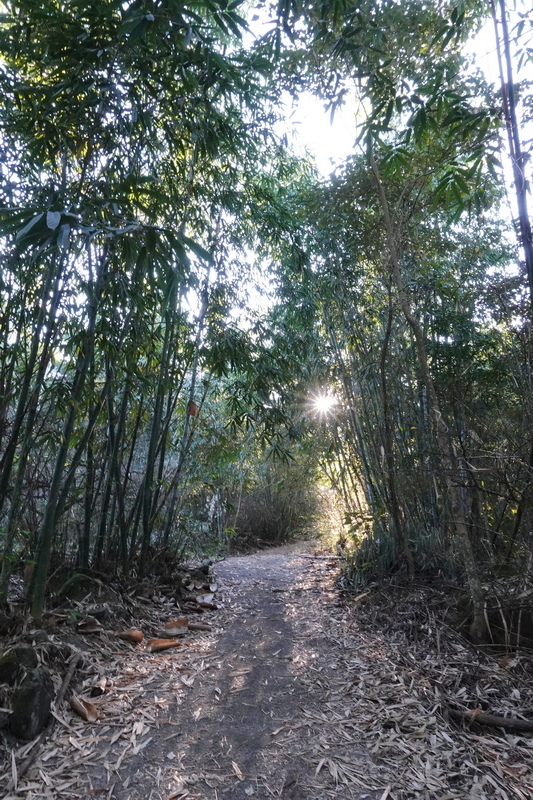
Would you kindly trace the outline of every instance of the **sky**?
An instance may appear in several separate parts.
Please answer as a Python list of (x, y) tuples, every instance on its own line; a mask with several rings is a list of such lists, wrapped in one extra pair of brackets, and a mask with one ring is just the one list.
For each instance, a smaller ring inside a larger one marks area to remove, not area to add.
[[(354, 145), (357, 134), (355, 120), (356, 116), (355, 103), (349, 104), (336, 113), (332, 122), (329, 111), (324, 110), (324, 103), (310, 93), (306, 92), (301, 95), (297, 104), (293, 105), (291, 101), (287, 99), (283, 130), (288, 136), (296, 152), (309, 151), (313, 156), (320, 174), (325, 178), (349, 155), (354, 152)], [(468, 48), (472, 55), (474, 66), (482, 70), (488, 82), (499, 85), (499, 77), (493, 23), (489, 18)], [(518, 5), (525, 9), (525, 0), (518, 0)], [(532, 35), (527, 32), (523, 36)]]
[(310, 93), (306, 92), (300, 95), (297, 105), (293, 108), (287, 107), (287, 115), (285, 120), (286, 132), (292, 145), (297, 152), (309, 151), (314, 157), (319, 173), (325, 178), (354, 151), (354, 145), (357, 134), (355, 119), (355, 104), (347, 104), (335, 114), (332, 122), (330, 112), (324, 109), (324, 102)]

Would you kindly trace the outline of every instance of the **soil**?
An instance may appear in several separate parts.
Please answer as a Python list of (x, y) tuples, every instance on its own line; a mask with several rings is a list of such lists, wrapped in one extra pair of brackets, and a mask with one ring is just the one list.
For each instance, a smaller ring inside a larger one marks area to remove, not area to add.
[(287, 800), (317, 800), (328, 797), (372, 800), (378, 793), (345, 787), (339, 791), (329, 775), (315, 776), (323, 733), (312, 718), (327, 694), (327, 667), (322, 664), (325, 652), (334, 666), (337, 643), (329, 635), (331, 617), (339, 610), (338, 593), (333, 585), (337, 559), (311, 555), (315, 543), (303, 542), (246, 556), (232, 557), (213, 568), (217, 581), (222, 584), (225, 608), (216, 615), (222, 628), (218, 634), (205, 639), (205, 659), (213, 658), (201, 679), (180, 696), (168, 724), (162, 724), (150, 745), (135, 759), (129, 760), (126, 771), (132, 776), (125, 790), (118, 781), (111, 796), (119, 800), (163, 800), (182, 790), (183, 796), (202, 800), (283, 798)]

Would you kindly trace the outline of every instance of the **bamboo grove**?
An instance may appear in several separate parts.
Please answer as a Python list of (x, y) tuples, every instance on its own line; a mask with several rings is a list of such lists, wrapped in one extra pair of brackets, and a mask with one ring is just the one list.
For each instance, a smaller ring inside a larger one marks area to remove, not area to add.
[(245, 247), (252, 218), (269, 213), (269, 169), (264, 138), (253, 133), (254, 126), (268, 126), (268, 113), (260, 110), (263, 59), (236, 53), (224, 57), (224, 40), (244, 22), (224, 5), (211, 11), (171, 3), (150, 14), (141, 4), (102, 3), (14, 4), (2, 21), (3, 72), (4, 232), (7, 236), (2, 283), (2, 446), (0, 503), (4, 521), (3, 596), (15, 556), (35, 562), (31, 590), (34, 616), (40, 617), (52, 552), (75, 553), (80, 567), (113, 562), (120, 570), (144, 572), (154, 531), (163, 543), (169, 540), (180, 500), (181, 483), (199, 408), (209, 392), (210, 380), (245, 356), (237, 335), (222, 320), (232, 280), (223, 249)]
[[(238, 532), (242, 498), (264, 479), (283, 494), (289, 531), (317, 482), (326, 480), (342, 500), (348, 538), (357, 545), (352, 558), (352, 585), (387, 573), (444, 575), (467, 581), (474, 603), (473, 635), (483, 637), (483, 599), (487, 583), (503, 566), (527, 566), (531, 544), (533, 446), (531, 392), (531, 228), (528, 215), (527, 168), (517, 113), (531, 108), (531, 85), (514, 83), (513, 67), (530, 62), (531, 13), (525, 11), (510, 35), (505, 4), (404, 2), (281, 2), (271, 7), (213, 0), (183, 4), (172, 0), (67, 2), (27, 0), (3, 4), (0, 22), (2, 190), (1, 205), (2, 260), (0, 326), (0, 514), (2, 557), (0, 599), (5, 602), (11, 574), (26, 563), (33, 567), (28, 593), (34, 618), (42, 616), (49, 570), (62, 562), (144, 577), (156, 558), (179, 557), (189, 548), (196, 517), (207, 514), (218, 543)], [(314, 91), (333, 113), (349, 96), (358, 102), (353, 155), (327, 180), (319, 179), (306, 159), (292, 156), (279, 131), (280, 99)], [(465, 43), (482, 22), (493, 18), (502, 80), (495, 89), (465, 63)], [(503, 139), (506, 130), (512, 157), (518, 239), (501, 219)], [(317, 418), (307, 398), (322, 386), (336, 393), (333, 413)], [(257, 286), (267, 273), (277, 288), (265, 311), (257, 307)], [(249, 26), (257, 15), (266, 21), (261, 35), (252, 36)]]

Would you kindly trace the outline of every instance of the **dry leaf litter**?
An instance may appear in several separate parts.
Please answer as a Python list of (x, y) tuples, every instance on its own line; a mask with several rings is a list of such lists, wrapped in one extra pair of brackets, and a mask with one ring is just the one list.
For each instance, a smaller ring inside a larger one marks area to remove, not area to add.
[[(480, 708), (499, 716), (533, 719), (533, 686), (529, 656), (489, 656), (472, 647), (444, 622), (451, 600), (444, 594), (428, 588), (375, 590), (343, 602), (335, 586), (337, 561), (290, 551), (271, 554), (229, 559), (217, 567), (224, 583), (179, 609), (175, 601), (160, 595), (125, 600), (129, 606), (121, 618), (107, 620), (103, 632), (70, 635), (70, 650), (81, 652), (82, 660), (67, 697), (75, 696), (86, 713), (74, 710), (69, 699), (53, 710), (55, 724), (24, 777), (17, 772), (39, 742), (19, 743), (7, 750), (0, 790), (6, 800), (49, 798), (117, 798), (222, 800), (226, 798), (275, 797), (314, 800), (328, 797), (355, 800), (493, 800), (531, 800), (533, 796), (533, 736), (452, 721), (448, 712)], [(254, 772), (248, 772), (236, 729), (218, 721), (242, 706), (243, 714), (260, 657), (265, 663), (264, 692), (254, 700), (261, 711), (261, 737), (253, 760)], [(214, 630), (181, 632), (181, 623), (168, 626), (179, 633), (171, 650), (150, 652), (145, 639), (164, 639), (165, 626), (183, 617), (203, 627), (208, 622)], [(49, 642), (65, 648), (65, 636), (60, 629), (34, 645), (42, 660), (50, 666)], [(134, 645), (115, 635), (130, 629), (143, 631), (143, 643)], [(276, 648), (275, 636), (280, 633), (280, 650), (257, 649), (265, 629)], [(63, 676), (55, 672), (56, 691)]]
[[(176, 617), (176, 601), (156, 593), (150, 597), (123, 596), (124, 606), (115, 617), (108, 606), (105, 626), (86, 614), (77, 625), (75, 634), (60, 627), (69, 615), (54, 614), (50, 617), (57, 627), (48, 628), (46, 637), (39, 631), (26, 633), (24, 640), (32, 642), (42, 665), (51, 669), (57, 691), (62, 681), (53, 657), (81, 654), (81, 665), (75, 680), (77, 692), (69, 691), (70, 699), (59, 707), (51, 707), (56, 725), (23, 780), (18, 780), (18, 768), (39, 744), (39, 738), (10, 748), (0, 781), (0, 789), (7, 800), (18, 798), (68, 798), (113, 795), (114, 781), (122, 763), (142, 752), (181, 693), (175, 684), (176, 672), (181, 679), (180, 686), (192, 686), (196, 676), (209, 668), (209, 646), (205, 633), (190, 630), (187, 626), (212, 629), (203, 616), (203, 609), (196, 600), (184, 603), (191, 613), (189, 617), (180, 619), (180, 640), (143, 638), (152, 634), (166, 636), (165, 624)], [(156, 655), (159, 649), (164, 650), (168, 644), (180, 651), (176, 656)], [(133, 625), (129, 630), (118, 630), (127, 617)], [(80, 614), (86, 603), (75, 604)], [(20, 636), (2, 649), (20, 642)], [(121, 783), (127, 788), (128, 778)]]

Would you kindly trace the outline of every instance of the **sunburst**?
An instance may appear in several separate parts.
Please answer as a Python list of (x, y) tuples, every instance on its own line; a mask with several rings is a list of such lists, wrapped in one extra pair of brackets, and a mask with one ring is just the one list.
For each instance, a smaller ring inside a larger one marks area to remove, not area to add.
[(337, 404), (337, 400), (335, 396), (327, 391), (311, 396), (311, 404), (315, 413), (324, 416), (331, 414)]

